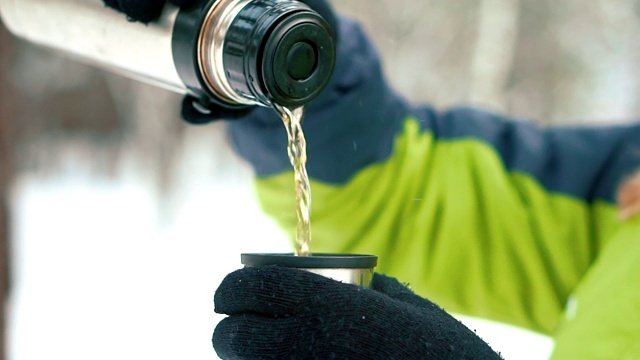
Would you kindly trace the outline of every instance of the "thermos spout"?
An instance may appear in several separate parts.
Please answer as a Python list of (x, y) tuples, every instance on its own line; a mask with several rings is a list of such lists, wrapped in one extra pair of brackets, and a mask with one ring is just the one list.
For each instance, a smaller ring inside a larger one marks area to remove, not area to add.
[(46, 46), (102, 68), (176, 92), (195, 96), (205, 103), (213, 103), (230, 108), (276, 104), (293, 107), (305, 105), (318, 95), (326, 85), (332, 73), (335, 61), (335, 43), (332, 30), (323, 18), (303, 3), (292, 0), (200, 0), (191, 6), (179, 9), (168, 4), (159, 19), (149, 24), (130, 22), (121, 14), (104, 6), (100, 0), (0, 0), (0, 14), (4, 23), (12, 33), (29, 41)]

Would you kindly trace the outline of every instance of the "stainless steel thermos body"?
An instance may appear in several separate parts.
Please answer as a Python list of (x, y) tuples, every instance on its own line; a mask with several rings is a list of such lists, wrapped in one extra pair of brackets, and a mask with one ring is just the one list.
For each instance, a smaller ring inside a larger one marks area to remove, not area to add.
[(191, 7), (179, 8), (167, 4), (159, 20), (146, 24), (128, 21), (124, 15), (106, 7), (101, 0), (0, 0), (0, 14), (4, 23), (12, 33), (27, 40), (65, 53), (96, 66), (179, 93), (194, 95), (204, 103), (212, 102), (230, 108), (277, 103), (284, 106), (302, 106), (319, 94), (329, 80), (335, 61), (335, 46), (332, 30), (324, 19), (304, 4), (293, 0), (199, 0)]

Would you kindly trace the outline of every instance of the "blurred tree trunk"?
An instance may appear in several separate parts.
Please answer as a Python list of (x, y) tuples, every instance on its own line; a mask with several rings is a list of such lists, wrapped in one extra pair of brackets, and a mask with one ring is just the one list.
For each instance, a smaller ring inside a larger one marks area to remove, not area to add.
[(540, 0), (538, 1), (522, 1), (521, 6), (513, 67), (511, 72), (507, 89), (508, 100), (508, 112), (535, 119), (540, 123), (549, 123), (553, 109), (556, 103), (553, 91), (558, 80), (562, 75), (559, 68), (559, 55), (557, 9), (559, 5), (554, 0)]
[(4, 360), (6, 356), (6, 311), (9, 286), (9, 272), (8, 249), (10, 229), (9, 228), (9, 221), (8, 190), (12, 173), (12, 165), (10, 161), (11, 157), (9, 153), (11, 147), (9, 143), (11, 139), (8, 112), (6, 108), (8, 101), (8, 93), (5, 85), (7, 82), (5, 78), (6, 74), (7, 61), (9, 50), (9, 38), (4, 28), (0, 25), (0, 300), (2, 308), (0, 312), (0, 360)]
[(476, 105), (500, 112), (506, 112), (506, 100), (504, 91), (509, 75), (512, 70), (518, 31), (520, 0), (481, 0), (478, 12), (477, 37), (475, 42), (472, 61), (470, 65), (469, 100), (471, 104)]

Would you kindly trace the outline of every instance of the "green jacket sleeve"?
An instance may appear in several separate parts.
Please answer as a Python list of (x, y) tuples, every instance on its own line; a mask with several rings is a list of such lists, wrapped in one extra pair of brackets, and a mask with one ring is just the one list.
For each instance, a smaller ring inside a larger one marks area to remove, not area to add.
[[(308, 147), (308, 170), (312, 180), (312, 251), (366, 253), (379, 255), (378, 270), (408, 282), (416, 292), (435, 301), (448, 310), (498, 320), (548, 334), (555, 332), (567, 301), (613, 235), (626, 225), (617, 219), (614, 200), (616, 186), (640, 164), (640, 126), (613, 126), (597, 128), (540, 128), (527, 121), (511, 119), (466, 107), (440, 112), (430, 107), (412, 107), (391, 90), (383, 77), (376, 52), (356, 24), (342, 20), (340, 31), (339, 62), (328, 90), (308, 108), (304, 126)], [(232, 124), (229, 134), (238, 152), (252, 164), (258, 177), (257, 190), (265, 210), (294, 234), (295, 223), (293, 179), (286, 156), (286, 137), (283, 127), (271, 113), (256, 111), (249, 120)]]

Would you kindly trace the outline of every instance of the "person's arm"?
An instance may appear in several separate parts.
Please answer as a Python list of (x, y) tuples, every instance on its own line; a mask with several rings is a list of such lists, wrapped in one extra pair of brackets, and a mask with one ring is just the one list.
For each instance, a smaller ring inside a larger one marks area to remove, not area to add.
[[(456, 108), (441, 113), (430, 107), (412, 108), (390, 88), (382, 74), (378, 56), (358, 25), (343, 19), (340, 24), (337, 67), (328, 89), (309, 106), (303, 126), (308, 146), (308, 171), (312, 181), (312, 252), (373, 253), (380, 257), (378, 270), (411, 283), (416, 292), (431, 299), (450, 311), (471, 314), (518, 325), (548, 334), (555, 329), (568, 297), (594, 260), (608, 235), (619, 225), (614, 204), (615, 189), (640, 163), (640, 126), (542, 128), (528, 122), (513, 120), (476, 109)], [(295, 223), (293, 180), (286, 150), (285, 128), (270, 109), (258, 109), (245, 121), (229, 123), (229, 134), (238, 152), (251, 163), (257, 174), (257, 187), (264, 209), (294, 234)]]

